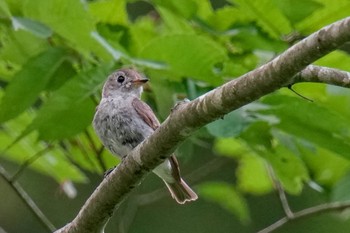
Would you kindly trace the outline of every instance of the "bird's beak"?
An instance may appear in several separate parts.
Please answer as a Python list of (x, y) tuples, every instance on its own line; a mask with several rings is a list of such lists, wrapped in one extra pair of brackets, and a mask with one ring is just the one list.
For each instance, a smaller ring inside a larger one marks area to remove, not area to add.
[(132, 81), (132, 83), (136, 86), (140, 86), (147, 82), (149, 79), (145, 78), (139, 78)]

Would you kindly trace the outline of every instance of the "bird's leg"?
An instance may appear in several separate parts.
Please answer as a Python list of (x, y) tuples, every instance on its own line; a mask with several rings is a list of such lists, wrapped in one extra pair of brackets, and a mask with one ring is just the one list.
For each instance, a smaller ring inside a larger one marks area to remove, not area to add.
[(104, 172), (104, 178), (105, 178), (117, 167), (115, 166), (111, 168)]

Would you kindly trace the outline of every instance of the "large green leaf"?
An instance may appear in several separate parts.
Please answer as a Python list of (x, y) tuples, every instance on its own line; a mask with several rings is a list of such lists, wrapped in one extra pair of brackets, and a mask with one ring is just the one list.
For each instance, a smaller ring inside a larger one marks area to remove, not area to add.
[(296, 137), (307, 141), (313, 143), (318, 146), (329, 150), (339, 154), (346, 158), (350, 158), (350, 133), (349, 120), (330, 110), (315, 103), (311, 103), (300, 98), (296, 98), (282, 95), (272, 95), (263, 99), (262, 102), (271, 106), (271, 108), (266, 110), (261, 110), (260, 113), (272, 115), (278, 118), (279, 122), (274, 125), (283, 131)]
[(35, 1), (29, 0), (23, 1), (23, 9), (24, 15), (28, 18), (36, 20), (50, 27), (55, 32), (70, 42), (73, 48), (88, 56), (90, 51), (92, 51), (103, 58), (108, 60), (111, 58), (105, 50), (91, 37), (91, 33), (95, 30), (94, 20), (93, 19), (84, 8), (84, 6), (82, 2), (78, 0), (50, 0), (52, 1), (40, 0)]
[(243, 223), (247, 223), (250, 219), (248, 206), (246, 202), (241, 195), (233, 186), (226, 183), (220, 182), (209, 182), (211, 183), (206, 183), (199, 186), (199, 193), (203, 198), (216, 203), (225, 209), (237, 216)]
[(237, 185), (239, 189), (243, 192), (258, 195), (262, 195), (267, 193), (273, 190), (273, 186), (270, 175), (268, 173), (266, 161), (262, 158), (253, 153), (249, 153), (242, 157), (239, 161), (239, 166), (236, 172), (237, 178)]
[(349, 201), (350, 199), (350, 173), (348, 173), (340, 179), (335, 185), (332, 191), (331, 196), (332, 201), (338, 201), (336, 202), (343, 201)]
[(6, 1), (0, 1), (0, 13), (2, 13), (7, 17), (11, 17), (11, 13), (7, 4)]
[(286, 191), (292, 194), (300, 194), (305, 182), (309, 180), (309, 174), (307, 168), (305, 164), (300, 157), (296, 156), (297, 155), (287, 148), (281, 145), (274, 146), (274, 150), (266, 151), (263, 155), (270, 164), (275, 174), (277, 179), (281, 182), (283, 186)]
[(226, 115), (225, 115), (223, 119), (220, 119), (208, 124), (206, 127), (208, 130), (208, 132), (214, 136), (219, 137), (227, 137), (238, 136), (248, 125), (251, 121), (245, 114), (244, 110), (240, 109), (237, 110), (232, 112)]
[(197, 8), (197, 4), (192, 0), (152, 0), (155, 4), (169, 9), (171, 11), (183, 17), (188, 18), (193, 16), (196, 12)]
[(350, 64), (350, 58), (348, 54), (348, 53), (340, 51), (333, 51), (315, 62), (316, 65), (329, 67), (333, 68), (342, 69), (340, 70), (350, 71), (349, 62)]
[(248, 15), (254, 19), (259, 26), (273, 38), (277, 39), (286, 34), (292, 32), (292, 28), (288, 19), (287, 19), (276, 5), (274, 5), (272, 0), (230, 0), (239, 6), (240, 10), (245, 12)]
[(179, 17), (171, 11), (163, 7), (158, 7), (157, 10), (162, 18), (164, 22), (165, 26), (166, 26), (170, 33), (193, 33), (193, 29), (192, 28), (184, 18)]
[(350, 161), (336, 154), (322, 148), (314, 148), (312, 149), (300, 146), (299, 148), (302, 153), (302, 158), (305, 163), (310, 171), (314, 180), (318, 183), (324, 186), (329, 187), (333, 187), (350, 169)]
[(291, 22), (296, 23), (302, 20), (310, 15), (316, 10), (322, 7), (322, 4), (321, 4), (314, 0), (305, 0), (301, 1), (289, 0), (273, 0), (274, 3), (278, 6)]
[(61, 139), (73, 136), (85, 129), (91, 123), (95, 108), (95, 104), (90, 97), (94, 93), (101, 87), (106, 78), (111, 67), (110, 63), (78, 74), (75, 78), (65, 83), (62, 87), (52, 94), (52, 96), (39, 110), (36, 117), (26, 131), (26, 133), (35, 130), (39, 130), (39, 138), (49, 140)]
[(336, 2), (333, 0), (317, 0), (316, 2), (322, 5), (322, 6), (296, 25), (297, 29), (304, 33), (311, 33), (329, 24), (341, 19), (349, 16), (350, 12), (350, 2), (347, 0), (337, 0)]
[(128, 20), (128, 18), (126, 8), (126, 1), (124, 0), (107, 0), (103, 1), (98, 1), (90, 2), (89, 5), (89, 10), (94, 17), (96, 17), (99, 22), (107, 23), (112, 24), (127, 24)]
[(212, 14), (208, 17), (207, 22), (210, 26), (218, 30), (226, 30), (228, 29), (236, 23), (248, 22), (248, 21), (253, 18), (246, 15), (242, 10), (241, 12), (238, 8), (231, 6), (225, 6), (223, 7), (218, 9)]
[(37, 56), (24, 65), (22, 69), (17, 73), (6, 89), (0, 104), (0, 123), (4, 122), (17, 116), (29, 107), (36, 101), (39, 94), (45, 87), (56, 70), (66, 57), (64, 50), (56, 48), (52, 48)]
[(140, 54), (141, 57), (157, 61), (164, 62), (169, 65), (170, 70), (176, 74), (182, 76), (188, 76), (193, 78), (211, 83), (216, 83), (220, 82), (214, 73), (214, 65), (227, 59), (225, 49), (215, 42), (204, 36), (180, 34), (181, 35), (169, 35), (156, 38), (143, 48)]
[(251, 142), (244, 142), (243, 140), (231, 138), (220, 138), (215, 141), (214, 149), (218, 154), (226, 156), (237, 159), (239, 165), (236, 171), (237, 181), (237, 185), (240, 191), (244, 192), (258, 195), (265, 194), (272, 190), (272, 186), (271, 179), (268, 173), (266, 161), (261, 157), (253, 150), (246, 144)]
[(47, 41), (34, 35), (33, 33), (23, 30), (14, 31), (6, 28), (2, 28), (1, 33), (3, 38), (1, 42), (3, 46), (0, 51), (0, 59), (16, 67), (21, 68), (21, 66), (33, 59), (33, 57), (46, 50), (50, 47)]

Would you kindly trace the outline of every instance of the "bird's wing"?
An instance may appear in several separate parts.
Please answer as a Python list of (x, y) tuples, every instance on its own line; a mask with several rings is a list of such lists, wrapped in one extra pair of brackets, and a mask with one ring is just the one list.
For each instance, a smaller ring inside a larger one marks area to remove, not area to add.
[(138, 98), (134, 98), (133, 102), (132, 100), (132, 105), (141, 118), (143, 119), (146, 124), (147, 124), (154, 130), (159, 127), (160, 124), (158, 120), (154, 114), (152, 110), (147, 104), (143, 102), (139, 99)]
[[(154, 114), (152, 110), (148, 105), (137, 98), (135, 98), (132, 102), (132, 104), (134, 108), (141, 118), (154, 130), (160, 126), (160, 124), (158, 120)], [(175, 156), (171, 155), (169, 158), (170, 163), (172, 168), (171, 170), (173, 178), (178, 182), (182, 181), (181, 180), (179, 165), (177, 160)]]

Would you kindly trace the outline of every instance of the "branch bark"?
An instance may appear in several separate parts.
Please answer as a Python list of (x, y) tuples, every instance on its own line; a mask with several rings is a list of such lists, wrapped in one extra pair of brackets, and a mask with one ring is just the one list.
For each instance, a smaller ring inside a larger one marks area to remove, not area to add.
[(338, 86), (350, 88), (350, 73), (336, 69), (311, 65), (310, 65), (295, 76), (294, 77), (292, 81), (293, 84), (301, 82), (306, 82), (325, 83)]
[(181, 142), (199, 128), (221, 117), (230, 112), (278, 89), (294, 82), (300, 82), (294, 76), (311, 63), (350, 40), (350, 16), (322, 29), (296, 44), (270, 62), (232, 81), (225, 84), (190, 102), (186, 102), (176, 106), (170, 115), (160, 127), (147, 139), (132, 151), (107, 178), (103, 181), (86, 202), (75, 219), (57, 232), (81, 232), (90, 233), (103, 232), (104, 226), (119, 204), (124, 200), (134, 187), (138, 185), (147, 174), (173, 152)]

